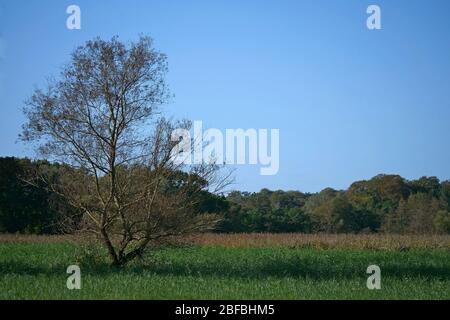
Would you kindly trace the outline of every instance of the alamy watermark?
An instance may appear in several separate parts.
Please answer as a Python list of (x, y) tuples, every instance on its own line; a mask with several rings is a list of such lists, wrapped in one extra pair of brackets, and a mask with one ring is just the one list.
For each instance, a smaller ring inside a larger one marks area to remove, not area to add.
[(203, 131), (203, 125), (202, 121), (194, 121), (193, 126), (193, 135), (189, 130), (182, 128), (173, 130), (171, 136), (172, 141), (178, 142), (172, 153), (172, 159), (178, 164), (190, 165), (194, 164), (211, 163), (233, 165), (241, 165), (245, 164), (261, 166), (260, 171), (260, 175), (274, 175), (278, 173), (279, 167), (279, 129), (245, 129), (226, 129), (224, 134), (220, 129), (211, 128)]
[(380, 30), (381, 28), (381, 8), (377, 5), (369, 5), (366, 11), (367, 14), (370, 14), (366, 21), (367, 28), (370, 30)]
[(79, 266), (77, 265), (71, 265), (67, 267), (66, 273), (71, 275), (67, 278), (66, 285), (69, 290), (72, 290), (77, 289), (77, 290), (81, 289), (81, 270)]
[(79, 6), (77, 5), (71, 5), (67, 7), (66, 12), (66, 13), (70, 15), (67, 17), (66, 24), (67, 29), (72, 30), (80, 30), (81, 28), (81, 10)]
[(367, 280), (366, 284), (368, 289), (371, 290), (375, 290), (373, 289), (380, 290), (381, 288), (381, 270), (379, 266), (377, 265), (371, 265), (367, 267), (366, 273), (370, 275)]
[[(66, 13), (70, 15), (66, 18), (66, 25), (67, 29), (72, 30), (81, 30), (81, 8), (77, 5), (73, 4), (66, 7)], [(381, 10), (380, 6), (372, 4), (367, 7), (366, 12), (369, 16), (366, 21), (366, 25), (369, 30), (381, 30)]]

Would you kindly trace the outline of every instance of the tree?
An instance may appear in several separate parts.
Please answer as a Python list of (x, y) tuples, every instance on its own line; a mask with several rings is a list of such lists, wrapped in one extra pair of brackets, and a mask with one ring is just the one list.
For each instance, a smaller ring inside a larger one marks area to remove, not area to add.
[(311, 217), (312, 222), (314, 231), (323, 232), (337, 232), (337, 227), (338, 217), (334, 209), (333, 200), (337, 197), (339, 192), (331, 188), (327, 188), (309, 198), (305, 205), (305, 211), (307, 215)]
[(432, 195), (434, 197), (439, 197), (439, 196), (441, 192), (441, 185), (439, 179), (436, 177), (426, 177), (424, 176), (417, 180), (414, 180), (410, 182), (411, 188), (413, 193), (428, 193)]
[(361, 224), (366, 226), (363, 228), (368, 228), (374, 231), (381, 229), (390, 231), (397, 217), (395, 213), (400, 202), (408, 198), (410, 192), (410, 188), (404, 179), (397, 175), (390, 175), (380, 174), (367, 181), (360, 181), (354, 182), (346, 192), (348, 198), (359, 214), (358, 215)]
[[(207, 189), (220, 188), (225, 180), (218, 175), (219, 167), (212, 163), (198, 165), (188, 168), (173, 160), (178, 141), (173, 141), (172, 134), (175, 128), (190, 129), (190, 122), (184, 121), (173, 123), (159, 116), (159, 108), (169, 97), (165, 79), (167, 68), (166, 56), (154, 49), (150, 38), (142, 37), (136, 42), (125, 45), (115, 37), (108, 41), (96, 38), (73, 51), (71, 62), (63, 68), (60, 79), (49, 83), (45, 90), (37, 89), (27, 103), (24, 111), (27, 120), (21, 136), (24, 141), (37, 142), (39, 153), (79, 170), (66, 170), (66, 174), (55, 183), (48, 183), (54, 191), (83, 213), (81, 224), (82, 230), (94, 233), (107, 248), (113, 265), (123, 265), (143, 253), (151, 242), (160, 238), (211, 229), (220, 218), (213, 214), (199, 214), (197, 195)], [(44, 168), (36, 171), (40, 178), (45, 179)], [(180, 180), (180, 171), (186, 172)]]
[(450, 180), (448, 180), (441, 183), (441, 193), (440, 197), (443, 204), (443, 206), (447, 207), (450, 211)]
[(434, 229), (434, 222), (436, 215), (439, 210), (439, 203), (438, 199), (432, 197), (432, 195), (428, 193), (417, 193), (412, 195), (405, 201), (401, 202), (395, 216), (398, 216), (398, 225), (394, 232), (406, 233), (425, 234), (433, 233)]
[(446, 234), (450, 234), (450, 212), (443, 210), (439, 210), (441, 211), (438, 211), (434, 219), (433, 224), (434, 222), (434, 227), (436, 230), (436, 232)]

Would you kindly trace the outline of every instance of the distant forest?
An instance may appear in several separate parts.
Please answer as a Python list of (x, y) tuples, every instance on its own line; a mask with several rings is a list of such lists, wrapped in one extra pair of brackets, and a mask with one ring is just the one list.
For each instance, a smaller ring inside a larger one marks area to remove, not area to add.
[[(273, 191), (266, 189), (254, 193), (234, 191), (225, 196), (213, 194), (206, 190), (199, 194), (197, 204), (198, 214), (216, 213), (222, 216), (222, 221), (216, 226), (216, 232), (238, 233), (243, 232), (261, 232), (344, 233), (377, 233), (418, 234), (450, 233), (450, 181), (440, 181), (435, 177), (422, 177), (416, 180), (407, 180), (398, 175), (386, 175), (382, 174), (367, 180), (354, 182), (347, 190), (337, 190), (327, 188), (317, 193), (305, 193), (298, 191)], [(34, 161), (10, 157), (0, 158), (0, 232), (17, 233), (52, 234), (65, 232), (60, 227), (60, 222), (69, 218), (76, 224), (78, 213), (62, 197), (48, 189), (43, 181), (35, 178), (37, 170), (44, 168), (48, 179), (55, 181), (64, 178), (64, 173), (72, 169), (66, 166), (45, 161)], [(167, 181), (167, 193), (192, 177), (180, 171), (174, 181)]]

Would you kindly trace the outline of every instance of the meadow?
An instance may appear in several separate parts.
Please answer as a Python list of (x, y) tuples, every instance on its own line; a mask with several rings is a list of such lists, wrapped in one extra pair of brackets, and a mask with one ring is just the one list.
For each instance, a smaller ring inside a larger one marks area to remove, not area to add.
[[(155, 248), (146, 256), (122, 269), (110, 267), (103, 252), (100, 248), (64, 237), (51, 237), (0, 235), (0, 299), (450, 299), (450, 236), (321, 235), (259, 234), (221, 235), (207, 234), (187, 239), (178, 245)], [(82, 276), (82, 289), (69, 291), (66, 286), (66, 268), (73, 264), (80, 264)], [(381, 268), (381, 290), (369, 290), (366, 286), (367, 277), (366, 268), (374, 263)]]

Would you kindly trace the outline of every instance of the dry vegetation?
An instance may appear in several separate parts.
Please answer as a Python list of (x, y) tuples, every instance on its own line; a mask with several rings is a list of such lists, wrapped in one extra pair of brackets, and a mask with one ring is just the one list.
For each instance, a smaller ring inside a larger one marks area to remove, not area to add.
[[(221, 234), (207, 233), (178, 239), (177, 243), (193, 244), (202, 246), (245, 247), (275, 247), (280, 246), (294, 248), (304, 248), (331, 249), (335, 248), (348, 249), (387, 250), (430, 249), (450, 249), (450, 235), (389, 235), (377, 234), (365, 235), (343, 234), (311, 234), (289, 233), (276, 234), (270, 233)], [(88, 241), (88, 239), (66, 235), (43, 236), (31, 235), (2, 234), (0, 237), (0, 243), (50, 243), (73, 242), (79, 243)]]
[(63, 243), (72, 242), (81, 243), (86, 241), (89, 242), (89, 240), (84, 239), (78, 236), (66, 235), (36, 235), (14, 234), (0, 234), (0, 243)]
[(228, 234), (214, 234), (210, 233), (192, 237), (193, 242), (200, 245), (235, 247), (272, 247), (281, 246), (295, 248), (307, 247), (321, 249), (329, 249), (333, 248), (352, 249), (387, 250), (430, 249), (450, 249), (450, 235), (384, 235), (380, 234), (376, 235), (334, 234), (316, 234), (284, 233), (280, 234), (268, 233)]

